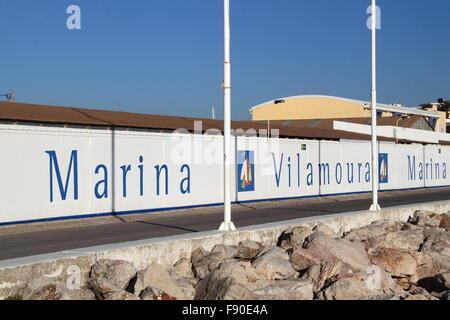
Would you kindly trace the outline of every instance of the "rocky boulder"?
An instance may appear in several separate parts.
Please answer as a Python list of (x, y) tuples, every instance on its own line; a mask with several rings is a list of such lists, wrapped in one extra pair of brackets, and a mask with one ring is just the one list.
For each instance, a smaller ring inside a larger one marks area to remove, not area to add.
[(402, 250), (406, 251), (415, 252), (419, 251), (422, 245), (425, 236), (423, 230), (401, 230), (369, 238), (364, 243), (367, 250), (374, 249), (374, 250), (383, 249), (391, 249)]
[(88, 283), (89, 287), (93, 292), (97, 298), (97, 299), (102, 300), (110, 293), (113, 292), (119, 292), (124, 290), (118, 287), (110, 280), (105, 278), (99, 277), (97, 278), (91, 278)]
[(90, 279), (94, 284), (96, 280), (103, 279), (107, 280), (112, 286), (121, 290), (126, 290), (129, 284), (130, 279), (131, 279), (137, 274), (137, 270), (131, 262), (120, 260), (116, 260), (102, 259), (92, 266), (90, 274)]
[(410, 218), (408, 222), (417, 225), (421, 227), (439, 227), (441, 220), (440, 216), (436, 214), (433, 212), (423, 210), (419, 210), (414, 213), (413, 217)]
[(238, 253), (238, 249), (234, 247), (223, 245), (218, 245), (214, 247), (211, 253), (204, 256), (199, 259), (193, 260), (193, 266), (192, 268), (194, 272), (196, 278), (202, 279), (210, 272), (215, 269), (219, 266), (222, 261), (233, 259)]
[(288, 250), (286, 249), (291, 249), (302, 248), (304, 242), (306, 238), (313, 234), (312, 230), (306, 227), (293, 227), (295, 228), (290, 228), (284, 231), (280, 237), (279, 237), (277, 245), (282, 248)]
[(313, 252), (316, 257), (322, 257), (322, 263), (328, 261), (335, 261), (339, 260), (350, 266), (355, 271), (361, 271), (366, 272), (370, 262), (366, 252), (361, 244), (344, 239), (331, 237), (321, 233), (315, 233), (307, 239), (305, 247), (310, 253)]
[(297, 276), (298, 274), (289, 261), (289, 256), (286, 251), (278, 247), (274, 247), (266, 251), (259, 255), (253, 263), (252, 266), (269, 280), (279, 280), (291, 278)]
[(316, 295), (319, 300), (356, 300), (368, 297), (385, 294), (393, 293), (398, 294), (402, 292), (392, 280), (389, 275), (383, 272), (377, 272), (376, 274), (364, 273), (341, 273), (327, 281), (327, 286)]
[(236, 259), (250, 260), (254, 260), (258, 255), (263, 248), (264, 247), (262, 243), (260, 242), (253, 241), (249, 240), (244, 240), (246, 241), (242, 241), (236, 246), (237, 252), (234, 257)]
[(332, 237), (336, 237), (337, 236), (333, 229), (327, 225), (322, 223), (320, 223), (314, 227), (313, 230), (315, 232), (319, 232), (328, 235)]
[(322, 264), (314, 265), (307, 269), (307, 271), (302, 275), (302, 279), (310, 281), (313, 285), (312, 289), (315, 294), (324, 288), (328, 280), (341, 273), (351, 273), (351, 269), (341, 261), (329, 261), (331, 262), (326, 262)]
[(221, 244), (217, 245), (213, 248), (212, 253), (217, 254), (221, 257), (222, 260), (232, 259), (238, 254), (238, 250), (237, 248), (233, 246), (229, 246)]
[(313, 284), (309, 280), (301, 279), (294, 280), (283, 280), (277, 281), (267, 287), (255, 290), (252, 292), (260, 296), (271, 296), (277, 300), (313, 300)]
[(385, 249), (380, 249), (371, 253), (370, 256), (372, 263), (381, 267), (390, 274), (395, 277), (409, 277), (417, 275), (417, 262), (413, 254), (407, 251), (387, 248)]
[(133, 292), (138, 295), (146, 288), (150, 286), (156, 288), (158, 288), (169, 295), (179, 300), (192, 300), (195, 294), (195, 289), (193, 288), (193, 284), (190, 280), (179, 275), (172, 266), (163, 265), (152, 263), (146, 269), (139, 272), (135, 278), (131, 287)]
[(192, 270), (192, 264), (189, 259), (185, 258), (180, 258), (174, 265), (174, 269), (177, 273), (183, 277), (188, 278), (194, 278), (194, 274)]
[(237, 261), (233, 260), (229, 260), (220, 264), (219, 267), (210, 273), (197, 284), (195, 298), (197, 300), (223, 300), (236, 299), (249, 300), (258, 299), (258, 296), (250, 291), (269, 286), (269, 283), (264, 276), (252, 267), (250, 262)]
[(345, 234), (344, 239), (351, 240), (364, 241), (370, 238), (375, 237), (381, 236), (387, 233), (398, 231), (402, 229), (403, 225), (400, 221), (383, 220), (379, 220), (381, 221), (376, 221), (366, 227), (354, 229)]
[(319, 265), (323, 263), (331, 261), (335, 261), (335, 258), (331, 255), (327, 254), (323, 252), (319, 252), (314, 250), (310, 250), (301, 248), (297, 248), (290, 256), (290, 261), (295, 270), (302, 271), (310, 267), (315, 265)]
[(200, 247), (196, 249), (191, 253), (191, 263), (194, 264), (196, 263), (206, 256), (210, 254), (210, 252), (201, 247)]

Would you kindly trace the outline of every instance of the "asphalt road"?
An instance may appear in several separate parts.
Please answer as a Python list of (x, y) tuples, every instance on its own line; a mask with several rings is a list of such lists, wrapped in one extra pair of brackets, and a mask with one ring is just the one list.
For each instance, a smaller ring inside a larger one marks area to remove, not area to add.
[[(59, 222), (44, 223), (16, 226), (0, 227), (0, 260), (4, 260), (86, 247), (137, 240), (217, 229), (223, 219), (223, 212), (221, 207), (213, 207), (169, 212), (117, 217), (112, 217)], [(317, 216), (368, 209), (371, 203), (371, 194), (280, 201), (237, 205), (233, 205), (233, 221), (238, 228), (246, 226), (313, 216)], [(380, 193), (380, 203), (382, 207), (388, 207), (409, 204), (445, 200), (450, 199), (450, 188), (440, 188), (423, 190), (386, 192)]]

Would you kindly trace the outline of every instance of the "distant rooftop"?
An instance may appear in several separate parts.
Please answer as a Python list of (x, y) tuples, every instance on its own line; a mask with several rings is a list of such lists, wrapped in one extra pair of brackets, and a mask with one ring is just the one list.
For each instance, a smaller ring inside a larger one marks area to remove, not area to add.
[[(415, 107), (406, 107), (399, 104), (387, 104), (377, 103), (377, 107), (378, 111), (382, 111), (389, 112), (396, 114), (403, 114), (423, 116), (431, 118), (440, 118), (439, 114), (435, 112), (425, 111)], [(294, 96), (276, 99), (268, 101), (258, 105), (251, 108), (250, 111), (278, 101), (294, 99), (303, 98), (324, 98), (335, 99), (349, 102), (360, 105), (367, 109), (371, 109), (371, 102), (353, 99), (338, 97), (334, 96), (318, 95), (301, 95), (299, 96)]]
[[(203, 118), (194, 118), (146, 114), (68, 107), (64, 107), (40, 105), (20, 103), (0, 102), (0, 122), (8, 124), (46, 126), (71, 126), (85, 128), (94, 128), (136, 130), (140, 130), (156, 132), (172, 132), (177, 129), (185, 129), (190, 132), (195, 132), (194, 121), (202, 121), (203, 132), (210, 129), (215, 129), (223, 133), (223, 121)], [(283, 138), (325, 140), (371, 140), (370, 135), (334, 130), (331, 126), (301, 125), (299, 121), (270, 121), (270, 129), (279, 129), (279, 136)], [(265, 137), (267, 133), (268, 123), (264, 121), (232, 121), (232, 129), (242, 129), (246, 135), (255, 135), (249, 133), (250, 128)], [(406, 143), (421, 142), (411, 140), (398, 140), (398, 142)], [(395, 141), (394, 139), (379, 137), (379, 141)], [(391, 123), (397, 120), (391, 119)]]

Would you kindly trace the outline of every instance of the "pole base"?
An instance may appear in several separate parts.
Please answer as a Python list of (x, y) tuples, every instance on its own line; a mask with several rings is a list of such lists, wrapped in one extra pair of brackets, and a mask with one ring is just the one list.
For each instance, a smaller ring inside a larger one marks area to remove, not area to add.
[(369, 210), (372, 211), (380, 211), (381, 209), (381, 208), (378, 204), (376, 205), (372, 204)]
[(223, 222), (222, 223), (220, 226), (219, 231), (229, 232), (231, 231), (235, 231), (237, 230), (234, 224), (232, 223), (234, 222), (227, 222), (229, 223)]

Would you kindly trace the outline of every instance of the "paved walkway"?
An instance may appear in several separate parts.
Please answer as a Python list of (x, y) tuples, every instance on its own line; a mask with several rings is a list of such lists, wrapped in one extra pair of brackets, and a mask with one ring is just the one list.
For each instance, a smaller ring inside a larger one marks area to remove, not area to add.
[[(94, 246), (195, 232), (214, 230), (218, 228), (223, 218), (223, 207), (213, 207), (185, 210), (135, 215), (97, 218), (69, 221), (50, 222), (25, 225), (0, 227), (0, 260), (4, 260), (60, 251)], [(368, 209), (371, 203), (371, 194), (354, 195), (267, 202), (250, 204), (234, 205), (232, 209), (233, 221), (238, 228), (247, 226), (306, 217), (363, 210)], [(439, 188), (420, 190), (386, 192), (380, 193), (380, 203), (382, 207), (386, 207), (450, 199), (450, 188)]]

